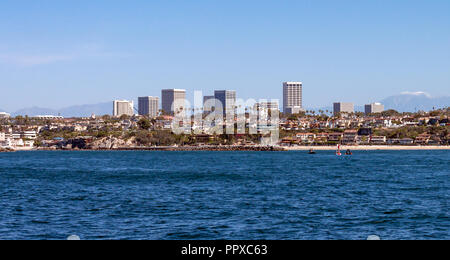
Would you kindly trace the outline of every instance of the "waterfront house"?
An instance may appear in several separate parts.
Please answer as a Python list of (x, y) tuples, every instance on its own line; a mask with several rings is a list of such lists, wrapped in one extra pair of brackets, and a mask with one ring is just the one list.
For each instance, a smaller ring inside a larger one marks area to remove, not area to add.
[(0, 147), (7, 148), (11, 148), (13, 147), (13, 143), (11, 139), (8, 138), (2, 141), (0, 141)]
[(313, 133), (297, 133), (296, 136), (297, 140), (299, 140), (304, 143), (312, 143), (316, 137), (317, 136)]
[(35, 131), (25, 131), (21, 133), (21, 137), (25, 139), (34, 140), (37, 138), (37, 132)]
[(25, 140), (24, 143), (24, 147), (29, 148), (33, 148), (34, 146), (34, 140)]
[(197, 135), (196, 135), (192, 138), (198, 143), (209, 143), (207, 142), (212, 141), (214, 140), (214, 136), (213, 135), (203, 134), (199, 134)]
[(341, 133), (329, 133), (328, 136), (328, 142), (340, 142), (342, 139), (343, 134)]
[(414, 143), (414, 140), (410, 138), (404, 138), (399, 140), (399, 144), (404, 145), (410, 145)]
[(356, 144), (358, 139), (358, 130), (345, 130), (343, 136), (342, 143), (345, 144)]
[(434, 136), (430, 138), (427, 144), (430, 145), (440, 145), (442, 141), (440, 138), (441, 137), (435, 136)]
[(415, 143), (420, 145), (424, 145), (428, 144), (428, 143), (430, 139), (431, 135), (424, 133), (425, 134), (420, 134), (420, 135), (416, 137), (415, 142)]
[(292, 146), (295, 142), (294, 138), (290, 137), (286, 137), (282, 139), (280, 145), (283, 146)]
[(12, 142), (12, 147), (24, 147), (25, 145), (23, 140), (21, 139), (13, 139)]
[(371, 136), (370, 141), (371, 144), (386, 144), (387, 139), (386, 136)]
[(328, 139), (328, 133), (319, 133), (317, 134), (316, 135), (315, 142), (320, 143), (326, 143)]
[(387, 139), (386, 143), (389, 145), (393, 145), (398, 144), (400, 143), (400, 139), (394, 138), (390, 139)]

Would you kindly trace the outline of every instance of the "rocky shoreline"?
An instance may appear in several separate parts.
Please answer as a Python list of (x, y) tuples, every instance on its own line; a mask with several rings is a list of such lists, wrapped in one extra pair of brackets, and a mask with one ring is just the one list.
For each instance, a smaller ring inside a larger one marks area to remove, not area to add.
[(1, 148), (0, 149), (0, 153), (3, 152), (13, 152), (15, 151), (11, 149)]

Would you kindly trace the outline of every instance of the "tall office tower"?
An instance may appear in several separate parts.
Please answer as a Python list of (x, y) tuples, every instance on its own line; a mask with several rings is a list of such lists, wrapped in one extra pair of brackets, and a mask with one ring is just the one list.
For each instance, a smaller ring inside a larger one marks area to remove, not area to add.
[(186, 107), (186, 90), (182, 89), (166, 89), (162, 90), (162, 108), (165, 112), (174, 115), (176, 111), (177, 112), (185, 111)]
[(369, 104), (365, 105), (365, 113), (366, 115), (376, 113), (380, 113), (384, 111), (384, 105), (383, 105), (380, 103), (371, 103), (373, 104)]
[(213, 109), (214, 105), (215, 96), (204, 96), (203, 99), (203, 112), (207, 114), (211, 113)]
[(333, 110), (335, 115), (338, 113), (354, 113), (354, 104), (352, 103), (339, 102), (335, 102), (333, 105)]
[(147, 97), (139, 97), (138, 100), (138, 111), (139, 115), (154, 117), (158, 116), (159, 102), (159, 98), (157, 97), (153, 97), (149, 96)]
[(134, 106), (133, 101), (121, 100), (116, 100), (114, 101), (113, 102), (113, 116), (119, 117), (123, 115), (127, 115), (132, 116), (134, 115)]
[(293, 114), (298, 113), (303, 110), (302, 99), (302, 82), (283, 82), (283, 112), (289, 114)]
[[(216, 99), (221, 102), (223, 110), (223, 114), (226, 115), (228, 111), (229, 112), (235, 114), (236, 114), (236, 91), (232, 90), (216, 90), (214, 94), (215, 99)], [(216, 108), (218, 107), (216, 104)]]

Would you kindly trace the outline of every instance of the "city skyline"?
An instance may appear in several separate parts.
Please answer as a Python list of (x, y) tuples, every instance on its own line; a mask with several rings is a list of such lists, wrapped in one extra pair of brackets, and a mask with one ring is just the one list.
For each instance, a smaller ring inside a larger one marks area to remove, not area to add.
[(52, 1), (43, 3), (29, 2), (25, 7), (14, 1), (3, 1), (0, 11), (0, 32), (2, 36), (0, 47), (0, 84), (3, 96), (8, 97), (0, 102), (0, 108), (9, 112), (32, 106), (59, 108), (69, 105), (90, 104), (145, 95), (158, 97), (160, 89), (183, 87), (189, 94), (198, 89), (210, 93), (215, 89), (235, 89), (241, 97), (258, 99), (270, 97), (282, 100), (282, 92), (276, 91), (281, 81), (300, 80), (306, 85), (303, 93), (304, 107), (321, 107), (339, 100), (348, 100), (361, 105), (377, 102), (386, 97), (404, 92), (424, 91), (433, 96), (447, 96), (450, 83), (450, 49), (450, 37), (446, 32), (450, 25), (448, 14), (450, 3), (446, 1), (421, 2), (415, 1), (371, 2), (350, 1), (343, 5), (335, 2), (288, 1), (282, 5), (270, 2), (246, 3), (231, 1), (224, 3), (211, 3), (200, 1), (191, 3), (177, 2), (177, 4), (139, 2), (125, 6), (115, 3), (79, 1), (72, 3)]
[[(401, 112), (408, 112), (427, 111), (442, 108), (446, 108), (450, 102), (450, 96), (438, 98), (433, 97), (426, 93), (422, 92), (411, 93), (410, 91), (399, 95), (391, 96), (383, 99), (381, 109), (387, 110), (392, 109)], [(64, 115), (67, 117), (85, 117), (93, 114), (100, 115), (111, 114), (110, 107), (110, 101), (100, 103), (68, 106), (58, 109), (53, 109), (46, 107), (31, 107), (22, 109), (17, 111), (8, 111), (0, 108), (0, 114), (5, 112), (14, 116), (20, 115), (24, 116), (57, 115)], [(132, 97), (127, 100), (121, 99), (115, 99), (115, 101), (122, 101), (134, 103), (133, 108), (137, 113), (140, 109), (140, 98), (146, 98), (157, 99), (156, 103), (152, 102), (152, 115), (156, 110), (163, 109), (162, 104), (158, 104), (159, 96), (154, 97), (148, 96), (142, 97)], [(354, 102), (350, 102), (354, 107), (354, 112), (363, 112), (367, 113), (367, 106), (370, 105), (374, 109), (374, 105), (380, 104), (380, 102), (368, 103)], [(314, 111), (317, 113), (321, 111), (333, 111), (334, 102), (322, 107), (306, 107), (299, 109), (305, 111)], [(267, 97), (259, 99), (247, 99), (237, 96), (237, 99), (246, 102), (263, 102), (267, 100), (277, 100), (281, 107), (283, 101)], [(183, 99), (187, 102), (184, 104), (193, 104), (199, 101), (184, 99), (186, 95), (186, 90), (182, 89), (167, 89), (170, 90), (176, 90), (183, 91)], [(203, 95), (203, 105), (207, 99), (215, 99), (214, 95), (212, 96), (205, 95), (205, 91), (197, 90), (195, 91)], [(231, 91), (235, 97), (235, 91)], [(380, 110), (380, 108), (376, 108), (375, 110)], [(284, 92), (284, 88), (280, 91)], [(204, 111), (209, 112), (208, 109)]]
[(450, 140), (450, 0), (283, 0), (230, 0), (226, 1), (194, 0), (149, 1), (85, 0), (70, 1), (52, 0), (2, 0), (0, 4), (0, 155), (1, 240), (149, 240), (149, 252), (171, 257), (221, 258), (246, 256), (275, 257), (280, 253), (299, 254), (299, 245), (285, 244), (281, 241), (336, 240), (442, 240), (450, 238), (448, 213)]

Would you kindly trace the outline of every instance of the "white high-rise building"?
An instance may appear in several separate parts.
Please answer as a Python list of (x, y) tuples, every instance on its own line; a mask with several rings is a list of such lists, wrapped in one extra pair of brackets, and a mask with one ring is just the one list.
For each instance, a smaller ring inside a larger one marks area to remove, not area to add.
[(371, 103), (373, 104), (369, 104), (365, 105), (365, 113), (366, 115), (376, 113), (380, 113), (384, 111), (384, 105), (383, 105), (380, 103)]
[(164, 112), (169, 113), (173, 115), (176, 112), (184, 111), (186, 108), (186, 90), (182, 89), (163, 89), (162, 92), (162, 110), (164, 110)]
[(302, 82), (283, 82), (283, 112), (289, 114), (294, 114), (303, 111), (302, 94)]
[(145, 116), (154, 117), (158, 116), (159, 108), (159, 99), (160, 98), (156, 97), (146, 96), (148, 97), (139, 97), (138, 100), (138, 111), (139, 115)]
[(118, 117), (122, 116), (123, 115), (133, 116), (134, 114), (134, 105), (133, 101), (121, 100), (116, 100), (114, 101), (113, 102), (113, 116)]

